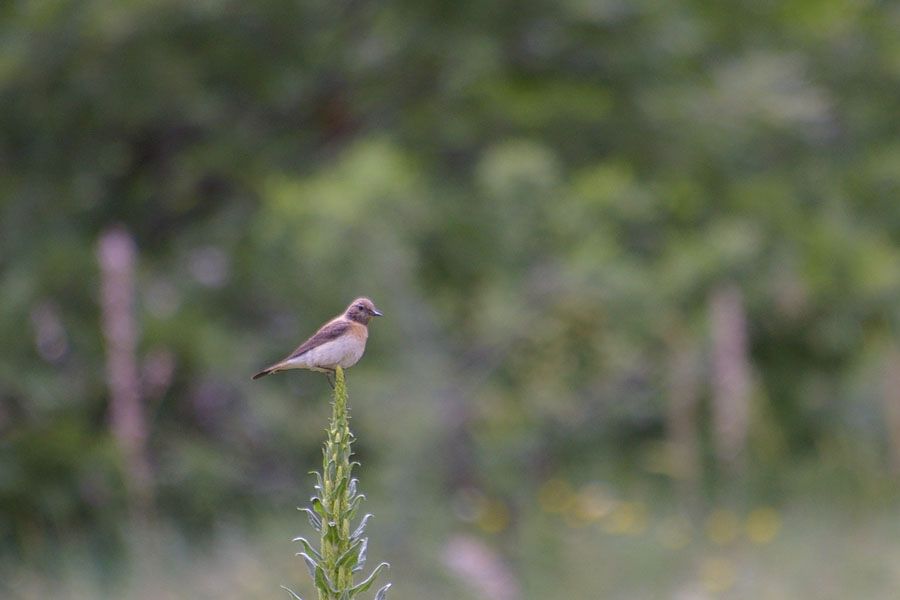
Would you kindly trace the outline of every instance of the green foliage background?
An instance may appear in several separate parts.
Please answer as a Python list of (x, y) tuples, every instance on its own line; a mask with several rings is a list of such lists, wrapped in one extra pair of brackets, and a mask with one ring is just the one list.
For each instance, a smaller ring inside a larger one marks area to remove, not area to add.
[[(37, 597), (46, 580), (68, 581), (67, 551), (105, 583), (80, 593), (77, 573), (67, 595), (142, 594), (120, 550), (131, 543), (121, 461), (109, 433), (95, 244), (101, 230), (121, 222), (135, 237), (139, 248), (138, 317), (158, 515), (185, 557), (206, 556), (220, 539), (289, 558), (292, 532), (270, 523), (300, 504), (327, 418), (327, 385), (314, 375), (286, 374), (250, 384), (249, 374), (291, 348), (356, 295), (370, 295), (388, 317), (373, 324), (367, 356), (349, 372), (363, 478), (378, 517), (372, 539), (394, 566), (392, 597), (414, 597), (419, 584), (436, 598), (465, 590), (440, 568), (440, 542), (453, 532), (473, 530), (512, 564), (527, 597), (555, 597), (545, 583), (559, 578), (537, 550), (548, 543), (554, 556), (601, 556), (635, 570), (604, 589), (609, 597), (661, 596), (693, 581), (695, 569), (637, 549), (630, 560), (594, 537), (558, 537), (535, 501), (547, 480), (600, 481), (617, 497), (638, 498), (653, 510), (684, 512), (669, 500), (679, 481), (664, 469), (669, 359), (684, 345), (708, 353), (708, 295), (720, 284), (735, 283), (745, 297), (753, 374), (753, 414), (746, 474), (734, 483), (711, 464), (705, 413), (701, 421), (700, 513), (725, 501), (747, 509), (762, 502), (789, 513), (794, 503), (836, 506), (817, 525), (866, 507), (861, 527), (883, 532), (871, 515), (896, 504), (884, 398), (900, 303), (900, 9), (890, 2), (834, 0), (739, 3), (617, 1), (439, 2), (47, 1), (0, 5), (0, 396), (0, 551), (14, 597)], [(269, 594), (296, 565), (269, 563), (241, 580), (257, 582), (234, 597)], [(567, 574), (570, 598), (599, 588), (589, 568)], [(817, 579), (787, 574), (779, 591), (809, 597)], [(213, 558), (182, 577), (186, 583), (234, 563)], [(875, 560), (883, 587), (863, 588), (874, 599), (900, 574)], [(643, 582), (640, 563), (672, 577)], [(462, 510), (475, 489), (479, 518)], [(842, 529), (807, 534), (834, 542)], [(738, 581), (731, 593), (760, 597)], [(161, 364), (172, 372), (153, 387)]]

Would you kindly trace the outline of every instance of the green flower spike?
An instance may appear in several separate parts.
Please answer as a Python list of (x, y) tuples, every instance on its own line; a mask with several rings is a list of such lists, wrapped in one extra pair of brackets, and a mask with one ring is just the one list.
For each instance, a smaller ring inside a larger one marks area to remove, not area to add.
[[(362, 571), (365, 567), (368, 539), (365, 535), (365, 527), (372, 515), (364, 515), (352, 531), (351, 525), (365, 496), (358, 492), (358, 481), (352, 477), (353, 466), (359, 464), (351, 460), (354, 437), (350, 430), (348, 399), (343, 369), (336, 367), (331, 418), (323, 451), (323, 470), (312, 474), (316, 477), (315, 494), (311, 499), (310, 506), (298, 509), (305, 512), (310, 524), (320, 535), (319, 550), (303, 537), (294, 538), (303, 548), (297, 555), (304, 561), (318, 592), (318, 600), (351, 600), (371, 588), (380, 572), (389, 567), (388, 563), (381, 563), (358, 582), (354, 582), (354, 574)], [(391, 587), (389, 582), (376, 592), (374, 600), (385, 600), (387, 591)], [(296, 600), (302, 600), (294, 591), (283, 587)]]

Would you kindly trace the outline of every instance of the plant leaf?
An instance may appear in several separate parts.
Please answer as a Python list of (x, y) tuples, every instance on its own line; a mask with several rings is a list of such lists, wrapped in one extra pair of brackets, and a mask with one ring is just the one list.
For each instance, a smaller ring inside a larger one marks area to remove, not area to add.
[(353, 574), (360, 571), (364, 568), (366, 562), (367, 556), (367, 550), (368, 538), (363, 538), (362, 541), (360, 551), (357, 560), (357, 564), (352, 570)]
[(385, 600), (388, 589), (393, 585), (390, 583), (388, 583), (379, 589), (375, 596), (374, 600)]
[[(350, 546), (337, 560), (334, 567), (339, 568), (343, 566), (353, 558), (358, 557), (361, 542), (357, 541)], [(357, 561), (354, 561), (354, 567)]]
[(364, 494), (358, 494), (354, 499), (345, 513), (348, 519), (353, 519), (361, 504), (366, 498)]
[(310, 499), (312, 506), (313, 510), (318, 514), (323, 517), (326, 515), (325, 507), (322, 501), (319, 497), (314, 496)]
[(306, 513), (310, 523), (316, 531), (321, 532), (322, 528), (322, 521), (320, 517), (312, 510), (309, 508), (303, 507), (297, 509)]
[(366, 514), (352, 534), (350, 539), (356, 539), (360, 537), (364, 532), (366, 525), (368, 521), (374, 515), (370, 514)]
[(314, 579), (316, 587), (318, 588), (326, 594), (331, 594), (333, 595), (337, 593), (330, 580), (321, 566), (317, 566), (315, 570), (315, 575)]
[(341, 498), (345, 492), (348, 482), (347, 477), (342, 477), (335, 489), (334, 493), (333, 498)]
[(279, 586), (283, 589), (289, 593), (294, 600), (302, 600), (302, 598), (292, 590), (291, 589), (284, 586)]
[(295, 555), (302, 557), (306, 565), (309, 572), (311, 578), (315, 579), (315, 575), (316, 569), (319, 565), (317, 561), (316, 561), (304, 552), (300, 552)]
[(308, 473), (314, 475), (316, 479), (316, 483), (314, 487), (320, 491), (320, 492), (324, 490), (324, 485), (323, 481), (322, 476), (318, 471), (311, 471)]
[(325, 529), (322, 537), (332, 543), (337, 544), (339, 541), (339, 537), (340, 533), (338, 528), (335, 522), (330, 521), (325, 525)]
[(371, 587), (379, 573), (384, 569), (389, 567), (389, 563), (383, 562), (376, 567), (368, 577), (358, 584), (350, 589), (351, 596), (355, 596), (360, 593), (365, 591)]
[(296, 537), (292, 541), (300, 543), (303, 547), (305, 552), (314, 557), (317, 561), (321, 561), (322, 557), (320, 553), (314, 548), (306, 538), (302, 537)]

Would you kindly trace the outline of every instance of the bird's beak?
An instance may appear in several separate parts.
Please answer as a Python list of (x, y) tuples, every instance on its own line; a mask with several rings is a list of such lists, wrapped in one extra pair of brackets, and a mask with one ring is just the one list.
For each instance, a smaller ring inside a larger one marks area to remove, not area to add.
[(371, 312), (372, 315), (375, 316), (379, 317), (383, 316), (383, 313), (378, 310), (379, 309), (373, 308)]

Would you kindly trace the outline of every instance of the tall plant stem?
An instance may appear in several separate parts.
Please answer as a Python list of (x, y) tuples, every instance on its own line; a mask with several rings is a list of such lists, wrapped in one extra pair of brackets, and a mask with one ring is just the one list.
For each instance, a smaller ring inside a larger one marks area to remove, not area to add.
[(324, 486), (323, 495), (325, 515), (321, 537), (321, 545), (326, 573), (338, 589), (348, 589), (352, 584), (352, 575), (349, 564), (337, 565), (338, 559), (350, 548), (349, 487), (353, 465), (351, 461), (353, 436), (349, 427), (349, 417), (348, 398), (343, 369), (337, 366), (335, 374), (335, 383), (333, 395), (331, 420), (329, 424), (328, 435), (324, 448), (323, 466)]
[[(294, 539), (304, 547), (297, 555), (302, 557), (314, 581), (319, 600), (352, 600), (372, 586), (380, 572), (389, 567), (388, 563), (381, 563), (359, 582), (354, 582), (354, 574), (363, 570), (366, 562), (368, 539), (365, 535), (365, 527), (371, 515), (365, 515), (351, 533), (351, 525), (364, 498), (358, 491), (358, 481), (351, 476), (355, 461), (351, 461), (353, 437), (349, 427), (349, 405), (343, 369), (336, 367), (332, 406), (332, 413), (323, 450), (323, 473), (315, 473), (317, 495), (311, 498), (312, 507), (301, 508), (307, 515), (312, 526), (320, 535), (320, 543), (318, 551), (303, 536)], [(390, 584), (386, 584), (375, 593), (375, 600), (384, 600)], [(284, 588), (294, 600), (301, 600), (297, 594), (288, 588)]]

